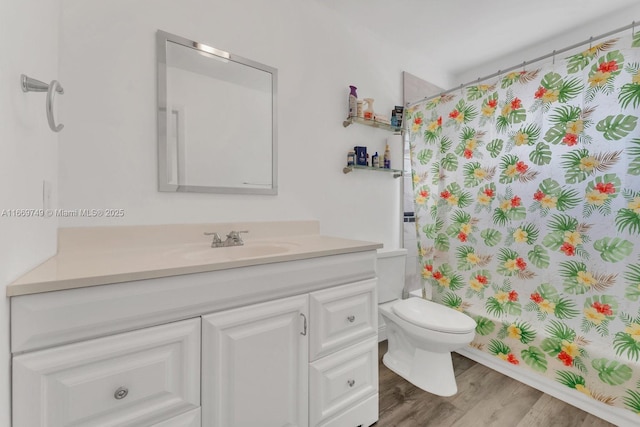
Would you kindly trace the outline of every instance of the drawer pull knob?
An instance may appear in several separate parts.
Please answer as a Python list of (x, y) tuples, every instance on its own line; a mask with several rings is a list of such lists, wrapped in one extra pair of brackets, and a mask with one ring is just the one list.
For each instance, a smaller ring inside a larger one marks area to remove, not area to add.
[(115, 399), (120, 400), (124, 398), (128, 395), (128, 389), (125, 387), (120, 387), (115, 391), (114, 396)]
[(353, 315), (351, 315), (347, 317), (347, 320), (351, 323), (353, 323), (355, 320), (355, 316)]
[(347, 382), (349, 386), (349, 387), (353, 387), (355, 384), (355, 380), (351, 379), (347, 381)]

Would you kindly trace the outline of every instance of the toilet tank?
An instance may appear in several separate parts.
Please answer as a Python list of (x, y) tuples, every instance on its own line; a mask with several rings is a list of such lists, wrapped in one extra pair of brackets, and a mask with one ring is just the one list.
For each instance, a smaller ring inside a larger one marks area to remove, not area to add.
[(378, 302), (379, 304), (402, 298), (405, 278), (405, 269), (407, 250), (402, 248), (397, 249), (379, 249), (377, 252), (377, 264), (376, 269), (378, 285)]

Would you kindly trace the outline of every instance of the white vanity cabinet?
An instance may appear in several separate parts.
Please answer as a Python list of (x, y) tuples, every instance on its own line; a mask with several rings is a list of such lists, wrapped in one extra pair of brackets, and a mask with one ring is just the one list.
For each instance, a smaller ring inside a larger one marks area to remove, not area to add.
[(203, 337), (202, 392), (203, 426), (214, 427), (286, 426), (306, 427), (308, 423), (308, 347), (309, 327), (307, 294), (244, 307), (203, 316)]
[(203, 316), (203, 331), (202, 398), (203, 426), (211, 427), (292, 426), (300, 427), (309, 426), (369, 426), (377, 420), (378, 408), (377, 307), (375, 278), (298, 296), (243, 307)]
[(13, 360), (13, 427), (110, 426), (201, 427), (366, 427), (376, 422), (378, 413), (377, 354), (376, 252), (368, 250), (313, 258), (63, 290), (22, 295), (11, 297), (11, 341)]

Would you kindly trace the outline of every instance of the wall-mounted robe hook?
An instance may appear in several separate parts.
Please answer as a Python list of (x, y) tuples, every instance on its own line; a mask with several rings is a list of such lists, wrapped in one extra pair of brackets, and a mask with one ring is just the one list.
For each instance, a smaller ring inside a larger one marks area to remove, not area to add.
[(41, 81), (34, 79), (22, 74), (21, 77), (21, 85), (23, 92), (47, 92), (46, 105), (46, 113), (49, 125), (52, 131), (58, 132), (64, 128), (63, 124), (56, 125), (53, 110), (53, 105), (55, 93), (64, 94), (64, 90), (57, 80), (52, 80), (50, 84), (47, 84)]

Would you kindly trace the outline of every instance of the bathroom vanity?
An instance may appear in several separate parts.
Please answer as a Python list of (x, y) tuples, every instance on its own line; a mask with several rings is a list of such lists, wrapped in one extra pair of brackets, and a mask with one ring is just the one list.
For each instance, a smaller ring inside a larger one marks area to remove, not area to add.
[[(58, 254), (8, 287), (7, 292), (11, 299), (11, 348), (13, 359), (13, 427), (38, 426), (219, 426), (370, 426), (378, 417), (376, 250), (381, 244), (319, 236), (317, 222), (274, 223), (60, 229)], [(201, 234), (205, 231), (224, 231), (249, 229), (244, 246), (216, 248)], [(194, 238), (184, 244), (185, 233)]]

